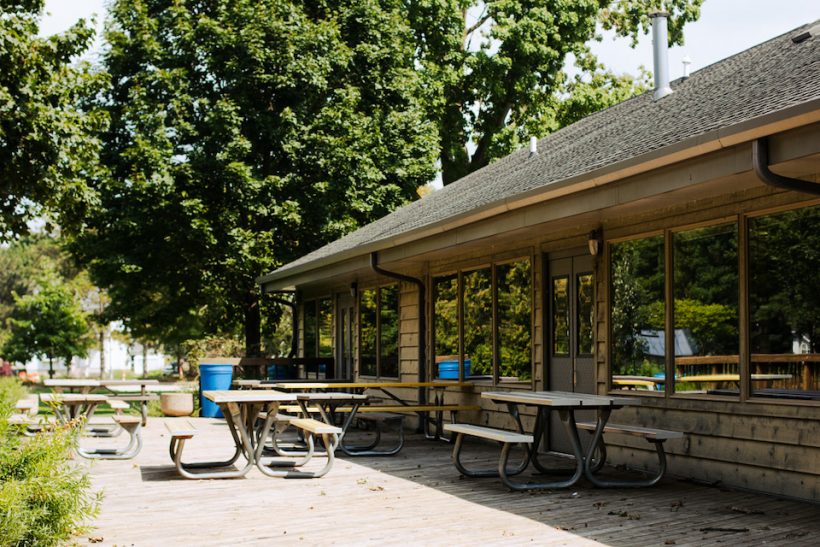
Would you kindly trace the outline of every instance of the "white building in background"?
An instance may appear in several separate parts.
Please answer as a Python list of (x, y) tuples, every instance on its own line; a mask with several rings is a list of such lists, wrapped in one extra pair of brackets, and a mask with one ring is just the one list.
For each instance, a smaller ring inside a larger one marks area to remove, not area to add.
[[(152, 348), (148, 349), (144, 359), (142, 344), (134, 343), (129, 349), (129, 345), (112, 337), (111, 332), (119, 331), (122, 327), (112, 323), (107, 330), (104, 339), (104, 357), (106, 377), (116, 379), (132, 371), (138, 375), (157, 370), (163, 370), (167, 361), (165, 355)], [(100, 374), (100, 356), (99, 337), (89, 352), (86, 358), (74, 357), (71, 362), (70, 376), (80, 378), (98, 378)], [(49, 366), (48, 359), (35, 359), (25, 364), (27, 373), (38, 372), (43, 379), (48, 377)], [(66, 376), (67, 369), (63, 359), (54, 359), (54, 366), (55, 376)]]

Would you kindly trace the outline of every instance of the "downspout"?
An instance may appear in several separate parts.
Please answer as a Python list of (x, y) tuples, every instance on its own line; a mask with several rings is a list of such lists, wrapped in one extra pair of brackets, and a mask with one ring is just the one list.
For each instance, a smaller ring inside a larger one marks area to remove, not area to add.
[(769, 156), (768, 141), (766, 137), (754, 140), (752, 150), (752, 161), (755, 173), (764, 184), (778, 188), (816, 195), (820, 195), (820, 184), (812, 183), (804, 180), (783, 176), (772, 172), (769, 168)]
[[(424, 282), (420, 279), (382, 269), (378, 264), (378, 252), (372, 252), (370, 255), (370, 261), (371, 269), (376, 273), (388, 277), (416, 285), (418, 292), (418, 306), (419, 310), (418, 315), (419, 342), (418, 351), (418, 382), (426, 382), (426, 292)], [(427, 399), (425, 388), (419, 388), (418, 393), (419, 404), (426, 404)]]
[(272, 301), (281, 305), (285, 305), (290, 307), (292, 311), (292, 333), (291, 348), (288, 357), (290, 359), (296, 356), (298, 345), (298, 322), (296, 302), (292, 301), (276, 296), (271, 295), (271, 299)]

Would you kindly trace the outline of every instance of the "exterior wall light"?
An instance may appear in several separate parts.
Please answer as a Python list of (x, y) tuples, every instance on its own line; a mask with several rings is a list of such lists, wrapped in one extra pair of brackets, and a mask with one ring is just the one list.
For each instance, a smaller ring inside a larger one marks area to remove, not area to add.
[(357, 296), (358, 286), (357, 282), (352, 282), (350, 286), (350, 293), (351, 297), (355, 298)]
[(592, 256), (597, 256), (603, 247), (603, 233), (601, 228), (596, 228), (589, 233), (588, 240), (588, 245), (589, 251)]

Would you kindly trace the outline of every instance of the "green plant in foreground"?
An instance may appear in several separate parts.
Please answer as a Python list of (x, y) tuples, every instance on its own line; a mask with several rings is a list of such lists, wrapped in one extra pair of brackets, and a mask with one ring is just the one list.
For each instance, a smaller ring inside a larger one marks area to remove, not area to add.
[(102, 493), (91, 493), (88, 474), (68, 460), (75, 445), (82, 423), (76, 422), (30, 438), (21, 436), (15, 427), (7, 424), (17, 395), (9, 396), (14, 390), (4, 382), (0, 386), (0, 546), (59, 545), (85, 530), (84, 523), (97, 515)]

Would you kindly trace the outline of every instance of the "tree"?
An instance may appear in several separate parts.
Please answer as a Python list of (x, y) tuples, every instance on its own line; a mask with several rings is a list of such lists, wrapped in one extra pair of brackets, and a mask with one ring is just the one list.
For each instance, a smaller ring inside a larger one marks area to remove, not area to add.
[(82, 220), (87, 205), (95, 200), (88, 184), (89, 178), (96, 176), (96, 161), (99, 142), (94, 136), (105, 123), (105, 114), (87, 107), (86, 100), (94, 95), (104, 80), (104, 75), (93, 73), (87, 63), (72, 64), (72, 60), (90, 47), (94, 33), (93, 28), (81, 20), (63, 34), (46, 38), (37, 37), (38, 27), (45, 0), (28, 0), (22, 1), (0, 0), (0, 133), (0, 241), (29, 232), (27, 222), (46, 213), (51, 213), (64, 228), (76, 227)]
[(88, 221), (88, 231), (75, 241), (74, 251), (88, 265), (96, 283), (110, 292), (109, 316), (123, 319), (133, 334), (173, 344), (210, 333), (231, 333), (244, 326), (247, 354), (259, 353), (261, 317), (256, 277), (383, 215), (414, 197), (417, 188), (433, 178), (436, 149), (435, 131), (418, 100), (420, 80), (414, 69), (412, 37), (397, 0), (351, 0), (329, 3), (320, 0), (180, 2), (168, 0), (114, 1), (106, 35), (110, 48), (104, 60), (113, 85), (102, 101), (111, 118), (102, 158), (111, 176), (99, 185), (100, 207)]
[(54, 358), (64, 358), (68, 364), (73, 356), (85, 356), (92, 342), (89, 333), (89, 328), (85, 314), (69, 289), (55, 280), (46, 278), (40, 281), (38, 292), (20, 297), (15, 294), (15, 307), (9, 320), (11, 334), (3, 348), (4, 355), (14, 361), (24, 362), (36, 357), (49, 359), (49, 377), (54, 375), (53, 362)]
[[(593, 112), (612, 105), (644, 89), (644, 80), (636, 82), (632, 77), (615, 75), (604, 68), (589, 50), (588, 43), (597, 38), (598, 25), (621, 36), (632, 37), (634, 44), (639, 33), (648, 31), (650, 10), (662, 7), (669, 13), (670, 44), (682, 43), (684, 24), (697, 19), (702, 0), (551, 0), (536, 2), (529, 0), (410, 0), (409, 18), (417, 44), (418, 65), (425, 84), (425, 99), (430, 118), (436, 122), (440, 137), (440, 161), (444, 183), (448, 184), (512, 151), (529, 135), (542, 136)], [(571, 78), (563, 71), (569, 55), (574, 56), (580, 74)], [(475, 147), (471, 156), (468, 143)]]

